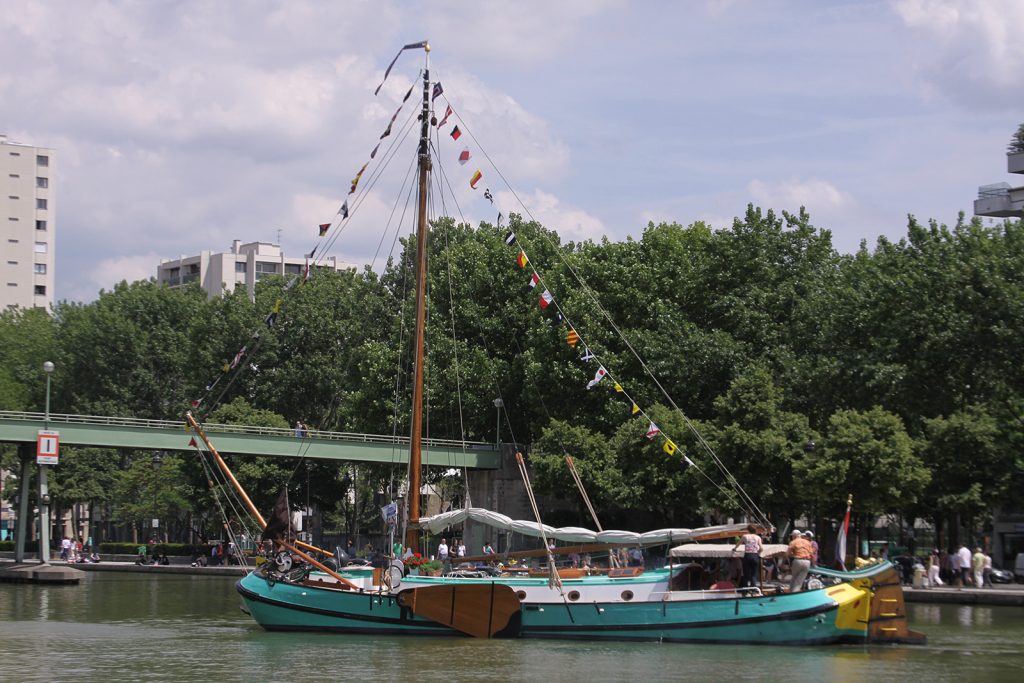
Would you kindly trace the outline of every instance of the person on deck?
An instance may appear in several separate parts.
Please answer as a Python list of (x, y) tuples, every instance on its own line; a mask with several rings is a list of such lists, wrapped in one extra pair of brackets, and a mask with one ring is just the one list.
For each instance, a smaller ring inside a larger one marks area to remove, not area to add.
[(815, 539), (812, 531), (809, 530), (804, 532), (803, 536), (810, 544), (812, 548), (811, 567), (815, 567), (818, 565), (819, 553), (819, 545)]
[(438, 558), (442, 564), (443, 571), (446, 573), (450, 571), (449, 554), (449, 546), (448, 546), (445, 538), (441, 538), (438, 548)]
[(788, 554), (791, 559), (791, 573), (790, 592), (797, 592), (801, 591), (809, 570), (813, 550), (809, 541), (805, 539), (799, 530), (794, 530), (791, 535), (791, 541), (788, 547)]
[(742, 545), (744, 552), (742, 560), (743, 572), (741, 588), (757, 586), (757, 577), (760, 566), (761, 558), (762, 542), (755, 525), (751, 524), (747, 526), (747, 533), (743, 535), (733, 549), (735, 551)]

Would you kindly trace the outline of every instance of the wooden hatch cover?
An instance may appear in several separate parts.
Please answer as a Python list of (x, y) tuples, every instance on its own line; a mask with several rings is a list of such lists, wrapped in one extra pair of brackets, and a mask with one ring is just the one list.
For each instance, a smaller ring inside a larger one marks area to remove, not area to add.
[(397, 597), (398, 604), (417, 615), (445, 625), (474, 637), (490, 638), (505, 629), (514, 615), (520, 612), (520, 602), (512, 588), (507, 585), (493, 583), (451, 584), (413, 588), (400, 592)]

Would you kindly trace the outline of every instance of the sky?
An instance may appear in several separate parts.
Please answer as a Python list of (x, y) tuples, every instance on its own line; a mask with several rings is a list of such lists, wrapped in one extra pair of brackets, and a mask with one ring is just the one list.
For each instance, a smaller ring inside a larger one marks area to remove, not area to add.
[[(1024, 2), (1017, 0), (744, 1), (630, 2), (623, 0), (418, 1), (54, 1), (8, 0), (0, 17), (0, 128), (13, 141), (56, 149), (57, 239), (56, 299), (88, 302), (120, 281), (154, 277), (160, 259), (229, 250), (232, 240), (279, 242), (287, 254), (299, 256), (318, 243), (316, 225), (333, 220), (350, 184), (424, 63), (423, 51), (403, 53), (377, 97), (373, 92), (400, 46), (429, 38), (431, 76), (443, 84), (437, 115), (450, 102), (466, 135), (457, 142), (439, 134), (440, 183), (453, 187), (446, 207), (469, 221), (494, 221), (497, 210), (531, 215), (569, 240), (640, 237), (650, 220), (726, 228), (752, 204), (779, 212), (806, 209), (842, 253), (905, 235), (908, 214), (953, 225), (960, 210), (970, 215), (979, 185), (1008, 180), (1004, 150), (1024, 116)], [(400, 215), (413, 140), (397, 133), (384, 142), (405, 141), (393, 158), (378, 154), (352, 198), (353, 214), (326, 252), (349, 264), (371, 263), (394, 206)], [(412, 98), (395, 121), (400, 132), (412, 110)], [(485, 176), (475, 192), (468, 179), (478, 167)], [(473, 155), (466, 167), (454, 162), (463, 147)], [(481, 196), (484, 186), (494, 190), (495, 209)]]

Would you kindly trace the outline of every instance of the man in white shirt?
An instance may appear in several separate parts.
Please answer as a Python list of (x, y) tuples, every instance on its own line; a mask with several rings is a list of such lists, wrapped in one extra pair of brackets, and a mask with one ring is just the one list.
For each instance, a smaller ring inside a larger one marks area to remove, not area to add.
[(959, 583), (962, 586), (970, 586), (970, 573), (971, 569), (972, 553), (965, 545), (961, 545), (957, 553), (960, 572)]

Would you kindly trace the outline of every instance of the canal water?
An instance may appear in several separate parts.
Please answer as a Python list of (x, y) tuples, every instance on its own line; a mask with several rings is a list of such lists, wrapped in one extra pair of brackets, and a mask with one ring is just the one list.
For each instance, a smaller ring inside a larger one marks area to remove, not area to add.
[(668, 644), (440, 638), (390, 638), (328, 634), (270, 633), (261, 630), (240, 609), (231, 578), (127, 573), (89, 573), (79, 586), (0, 585), (0, 681), (115, 681), (383, 681), (563, 681), (624, 680), (647, 682), (680, 680), (729, 681), (912, 681), (916, 682), (1020, 681), (1024, 670), (1024, 608), (909, 604), (912, 627), (928, 633), (928, 646), (741, 647)]

